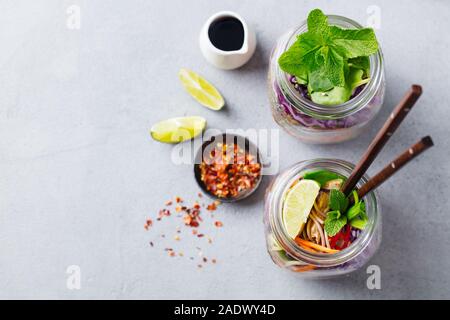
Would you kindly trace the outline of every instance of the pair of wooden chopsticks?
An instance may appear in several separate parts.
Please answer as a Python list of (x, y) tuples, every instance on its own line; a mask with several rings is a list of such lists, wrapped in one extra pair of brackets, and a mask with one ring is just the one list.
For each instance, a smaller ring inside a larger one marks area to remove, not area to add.
[[(412, 85), (411, 89), (409, 90), (393, 111), (388, 119), (378, 133), (342, 187), (341, 190), (344, 194), (349, 195), (355, 187), (359, 180), (365, 173), (376, 157), (412, 108), (422, 93), (422, 88), (418, 85)], [(426, 136), (411, 146), (385, 167), (360, 188), (357, 191), (359, 197), (362, 198), (368, 193), (376, 188), (388, 179), (410, 161), (432, 146), (433, 142), (430, 136)]]

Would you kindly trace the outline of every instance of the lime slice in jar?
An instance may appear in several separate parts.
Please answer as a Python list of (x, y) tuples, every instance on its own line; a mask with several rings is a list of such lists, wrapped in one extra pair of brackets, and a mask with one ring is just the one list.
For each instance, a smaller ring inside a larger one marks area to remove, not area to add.
[(204, 118), (197, 116), (191, 116), (189, 117), (183, 117), (173, 118), (159, 122), (152, 126), (150, 133), (153, 139), (160, 142), (169, 143), (177, 143), (194, 138), (195, 137), (202, 133), (206, 126), (206, 121)]
[(307, 221), (308, 217), (320, 190), (320, 184), (313, 180), (301, 180), (289, 190), (283, 205), (283, 221), (287, 232), (293, 240), (302, 230), (304, 225)]
[(199, 75), (192, 71), (185, 69), (181, 69), (178, 74), (180, 80), (186, 91), (196, 100), (202, 105), (213, 110), (220, 110), (224, 106), (225, 102), (223, 98), (217, 89), (211, 84)]

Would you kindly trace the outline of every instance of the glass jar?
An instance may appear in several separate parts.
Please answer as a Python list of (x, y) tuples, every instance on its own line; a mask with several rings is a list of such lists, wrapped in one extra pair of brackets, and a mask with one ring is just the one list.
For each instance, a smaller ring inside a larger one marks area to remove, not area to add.
[[(375, 192), (368, 193), (364, 198), (369, 222), (350, 246), (335, 254), (313, 253), (302, 248), (289, 236), (284, 227), (282, 213), (282, 204), (286, 193), (292, 185), (296, 181), (307, 171), (323, 169), (348, 177), (355, 166), (345, 161), (332, 159), (315, 159), (297, 163), (277, 176), (266, 191), (265, 202), (265, 212), (264, 219), (267, 248), (272, 260), (279, 266), (297, 273), (303, 276), (315, 278), (330, 277), (345, 274), (361, 268), (375, 253), (381, 243), (381, 214), (377, 196)], [(365, 174), (358, 184), (357, 189), (369, 179)]]
[[(307, 24), (305, 20), (299, 27), (289, 31), (279, 38), (271, 55), (268, 76), (268, 91), (272, 114), (275, 121), (290, 134), (307, 143), (336, 143), (351, 139), (359, 135), (367, 124), (372, 120), (379, 111), (384, 99), (385, 86), (383, 60), (381, 49), (370, 57), (370, 81), (363, 87), (357, 88), (351, 99), (343, 104), (332, 106), (319, 105), (310, 100), (295, 82), (295, 78), (281, 70), (278, 64), (279, 57), (284, 52), (296, 41), (298, 35), (307, 31)], [(331, 15), (328, 18), (329, 23), (343, 28), (363, 28), (360, 24), (344, 17)]]

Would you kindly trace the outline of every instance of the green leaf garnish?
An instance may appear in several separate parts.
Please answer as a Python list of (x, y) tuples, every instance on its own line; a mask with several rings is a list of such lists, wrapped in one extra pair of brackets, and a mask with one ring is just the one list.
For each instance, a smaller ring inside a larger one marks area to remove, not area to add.
[(327, 233), (328, 236), (335, 236), (347, 223), (347, 218), (345, 215), (341, 215), (339, 211), (332, 211), (330, 212), (329, 212), (326, 219), (324, 223), (324, 228)]
[(349, 67), (352, 67), (356, 69), (360, 69), (364, 71), (364, 76), (366, 77), (370, 76), (370, 61), (369, 57), (365, 56), (361, 57), (360, 57), (348, 59), (348, 63)]
[[(354, 203), (349, 209), (348, 206), (349, 201), (341, 191), (334, 189), (330, 190), (329, 204), (330, 212), (328, 213), (324, 223), (324, 228), (329, 236), (335, 236), (348, 222), (353, 227), (362, 230), (364, 229), (368, 222), (368, 218), (365, 209), (365, 203), (359, 199), (357, 192), (353, 190)], [(346, 214), (341, 214), (342, 211)]]
[(330, 192), (329, 206), (331, 210), (335, 211), (346, 212), (346, 210), (348, 206), (348, 200), (345, 196), (345, 194), (338, 190), (334, 189), (333, 188)]
[(374, 32), (372, 28), (350, 29), (345, 29), (329, 25), (327, 16), (318, 8), (310, 12), (307, 22), (308, 26), (308, 31), (299, 35), (296, 41), (290, 48), (281, 55), (278, 61), (280, 68), (284, 71), (296, 77), (298, 81), (307, 85), (312, 101), (324, 105), (334, 105), (343, 103), (349, 100), (354, 89), (358, 86), (363, 85), (370, 73), (370, 62), (368, 57), (378, 51), (378, 43)]
[(344, 181), (344, 177), (336, 173), (326, 170), (318, 170), (314, 171), (306, 172), (303, 176), (304, 179), (314, 180), (314, 181), (318, 182), (321, 186), (322, 187), (329, 181), (337, 179), (343, 179)]
[(358, 229), (364, 229), (367, 223), (368, 223), (368, 219), (367, 215), (365, 211), (365, 203), (359, 199), (357, 192), (354, 190), (352, 194), (354, 198), (354, 205), (352, 205), (349, 209), (346, 214), (347, 218), (350, 223), (351, 226)]
[(351, 220), (360, 215), (362, 211), (361, 204), (359, 201), (358, 203), (354, 205), (348, 210), (346, 214), (348, 219)]
[(368, 220), (366, 219), (359, 218), (355, 218), (350, 221), (350, 225), (355, 228), (362, 230), (364, 229), (368, 222)]

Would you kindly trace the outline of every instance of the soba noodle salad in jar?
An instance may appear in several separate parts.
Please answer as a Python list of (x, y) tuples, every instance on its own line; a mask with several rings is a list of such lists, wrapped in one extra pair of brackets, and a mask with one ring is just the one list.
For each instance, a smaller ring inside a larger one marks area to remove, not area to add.
[(268, 78), (268, 91), (272, 114), (275, 121), (289, 133), (305, 142), (314, 143), (336, 143), (356, 137), (378, 112), (384, 99), (384, 74), (382, 54), (373, 28), (364, 28), (356, 22), (345, 17), (324, 14), (321, 10), (315, 9), (309, 13), (307, 20), (297, 27), (289, 31), (279, 38), (271, 56)]
[[(373, 191), (360, 200), (356, 192), (352, 192), (350, 196), (346, 196), (339, 190), (354, 166), (346, 162), (332, 159), (318, 159), (298, 163), (277, 177), (269, 188), (266, 194), (265, 216), (266, 236), (268, 250), (274, 262), (280, 266), (301, 274), (317, 277), (335, 276), (353, 271), (363, 266), (375, 252), (381, 240), (381, 221), (377, 199)], [(361, 183), (365, 183), (368, 178), (364, 176)]]

